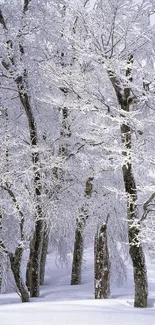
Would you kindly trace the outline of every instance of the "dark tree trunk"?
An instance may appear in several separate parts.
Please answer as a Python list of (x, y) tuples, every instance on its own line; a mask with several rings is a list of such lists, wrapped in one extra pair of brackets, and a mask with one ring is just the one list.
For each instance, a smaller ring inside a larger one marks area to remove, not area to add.
[(43, 220), (37, 220), (35, 224), (35, 230), (33, 235), (33, 239), (31, 240), (30, 247), (30, 251), (29, 260), (27, 265), (26, 278), (26, 283), (28, 288), (30, 292), (30, 296), (33, 297), (39, 297), (40, 291), (40, 265), (42, 249), (43, 242), (44, 222)]
[(71, 281), (71, 285), (77, 285), (81, 283), (82, 261), (83, 259), (83, 250), (84, 246), (83, 243), (84, 239), (83, 236), (83, 232), (85, 227), (85, 223), (86, 221), (84, 216), (80, 216), (77, 218), (76, 225), (75, 235), (74, 248), (73, 257), (72, 268)]
[[(81, 212), (80, 216), (77, 218), (76, 223), (75, 237), (74, 244), (73, 259), (72, 266), (71, 281), (71, 285), (77, 285), (81, 283), (82, 262), (83, 261), (84, 237), (83, 233), (85, 228), (87, 217), (88, 219), (88, 212), (87, 205), (84, 205), (81, 210), (80, 212)], [(86, 198), (87, 199), (91, 197), (93, 188), (92, 181), (93, 181), (93, 177), (91, 177), (86, 181), (85, 188), (85, 193), (84, 195)]]
[(34, 241), (34, 245), (31, 254), (31, 263), (30, 261), (31, 266), (31, 270), (30, 289), (30, 296), (33, 297), (39, 297), (40, 291), (40, 264), (42, 247), (42, 243), (43, 237), (42, 238), (43, 230), (43, 221), (41, 220), (37, 220), (35, 226)]
[(30, 257), (29, 255), (29, 260), (27, 264), (26, 271), (26, 285), (29, 292), (30, 292), (30, 287), (31, 273), (31, 272)]
[(42, 250), (40, 264), (40, 285), (43, 285), (44, 283), (45, 270), (46, 260), (48, 247), (49, 241), (49, 232), (46, 228), (44, 231), (43, 241), (42, 248)]
[(32, 149), (32, 159), (34, 174), (34, 185), (36, 200), (35, 228), (32, 242), (30, 246), (30, 261), (29, 265), (30, 265), (29, 277), (32, 277), (29, 281), (29, 285), (30, 293), (31, 297), (39, 297), (40, 273), (40, 263), (42, 248), (43, 238), (44, 226), (44, 222), (42, 218), (42, 210), (40, 201), (41, 189), (41, 179), (39, 169), (40, 161), (38, 152), (35, 151), (38, 145), (37, 132), (35, 121), (33, 116), (32, 109), (30, 104), (28, 95), (26, 91), (26, 85), (24, 79), (24, 75), (16, 80), (19, 92), (19, 96), (22, 104), (24, 107), (28, 121), (30, 134), (30, 138)]
[(21, 265), (23, 250), (23, 248), (19, 247), (17, 247), (15, 253), (15, 254), (10, 253), (9, 255), (11, 267), (11, 269), (13, 273), (16, 285), (19, 291), (19, 293), (21, 297), (22, 302), (29, 302), (29, 294), (26, 288), (22, 279), (21, 272), (20, 267), (21, 269)]
[(27, 75), (26, 70), (23, 75), (19, 77), (15, 80), (17, 85), (20, 100), (25, 110), (29, 127), (30, 138), (30, 142), (32, 150), (32, 158), (34, 177), (34, 187), (36, 204), (35, 211), (35, 227), (34, 231), (33, 238), (30, 245), (30, 257), (28, 265), (29, 270), (27, 269), (28, 280), (27, 281), (30, 292), (30, 297), (39, 297), (40, 277), (40, 264), (42, 248), (44, 228), (44, 224), (41, 204), (40, 200), (41, 192), (42, 192), (41, 185), (41, 178), (39, 169), (40, 165), (40, 159), (38, 151), (36, 149), (38, 146), (38, 141), (36, 124), (34, 118), (29, 96), (28, 97), (28, 92), (26, 83)]
[(135, 296), (134, 301), (134, 307), (143, 307), (141, 308), (147, 307), (148, 290), (147, 275), (147, 271), (146, 266), (144, 253), (142, 247), (142, 246), (137, 239), (137, 237), (139, 233), (139, 229), (131, 224), (131, 226), (129, 226), (129, 237), (130, 251), (130, 255), (132, 260), (134, 273)]
[(107, 225), (105, 224), (101, 226), (101, 228), (97, 232), (95, 236), (94, 251), (94, 281), (95, 295), (95, 299), (98, 299), (109, 298), (110, 292), (110, 265), (108, 248), (107, 235)]
[[(132, 130), (128, 122), (125, 122), (126, 118), (126, 114), (129, 114), (132, 101), (131, 94), (131, 90), (127, 83), (126, 88), (124, 85), (124, 92), (120, 86), (120, 81), (115, 74), (108, 70), (109, 77), (115, 91), (121, 110), (120, 116), (122, 120), (121, 129), (121, 135), (122, 141), (124, 148), (122, 153), (123, 159), (124, 157), (122, 170), (125, 190), (127, 199), (127, 214), (128, 228), (129, 246), (129, 250), (131, 258), (133, 265), (134, 274), (135, 294), (134, 307), (147, 307), (148, 288), (147, 277), (147, 272), (146, 267), (145, 258), (142, 246), (138, 238), (140, 232), (138, 222), (137, 199), (137, 191), (136, 184), (133, 171), (133, 167), (131, 154), (132, 148), (132, 143), (131, 138)], [(132, 72), (133, 56), (131, 55), (128, 60), (127, 64), (126, 77), (131, 84), (132, 81)]]
[[(60, 135), (62, 139), (62, 143), (59, 148), (59, 152), (60, 156), (68, 157), (68, 141), (71, 136), (71, 133), (69, 121), (69, 109), (68, 111), (67, 107), (63, 107), (61, 111), (62, 113), (62, 122), (61, 126)], [(67, 97), (67, 92), (66, 95)]]
[(122, 153), (124, 157), (128, 159), (127, 163), (124, 164), (122, 168), (123, 173), (123, 177), (125, 189), (127, 196), (127, 211), (128, 227), (129, 247), (129, 251), (133, 265), (134, 277), (135, 292), (134, 307), (147, 307), (148, 288), (147, 277), (147, 272), (144, 253), (143, 249), (138, 237), (140, 232), (139, 228), (137, 206), (137, 190), (133, 172), (132, 165), (131, 156), (127, 157), (127, 155), (131, 149), (131, 131), (129, 126), (122, 124), (121, 128), (122, 140), (125, 149)]
[[(38, 151), (38, 144), (37, 129), (36, 124), (31, 105), (28, 86), (28, 80), (26, 68), (22, 71), (21, 75), (19, 75), (15, 62), (14, 58), (12, 54), (14, 45), (11, 39), (7, 43), (8, 57), (9, 61), (7, 62), (3, 61), (2, 64), (5, 69), (10, 72), (10, 76), (14, 79), (18, 90), (19, 99), (24, 110), (26, 115), (29, 129), (30, 139), (30, 143), (32, 151), (32, 160), (34, 176), (35, 207), (35, 226), (33, 238), (32, 243), (30, 250), (30, 262), (29, 264), (30, 268), (29, 272), (27, 272), (29, 280), (28, 282), (30, 285), (30, 293), (32, 297), (39, 297), (40, 273), (40, 263), (42, 247), (44, 227), (43, 216), (40, 198), (42, 190), (41, 189), (41, 178), (39, 169), (40, 167), (40, 159)], [(23, 60), (24, 52), (24, 48), (22, 44), (22, 33), (20, 29), (18, 36), (19, 41), (18, 46), (19, 44), (20, 57), (22, 63)], [(28, 9), (29, 4), (31, 0), (24, 0), (22, 14), (22, 20), (24, 16)], [(0, 21), (6, 33), (8, 30), (6, 24), (1, 11), (0, 12)], [(11, 72), (13, 68), (14, 74)]]

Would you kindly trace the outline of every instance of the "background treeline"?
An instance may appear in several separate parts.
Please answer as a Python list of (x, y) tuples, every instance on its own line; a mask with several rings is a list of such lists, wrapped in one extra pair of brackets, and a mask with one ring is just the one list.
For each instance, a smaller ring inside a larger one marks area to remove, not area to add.
[(0, 293), (7, 289), (7, 273), (11, 270), (19, 293), (23, 302), (29, 301), (30, 297), (39, 297), (40, 286), (44, 281), (47, 250), (50, 245), (56, 250), (61, 262), (65, 262), (68, 253), (73, 252), (71, 285), (81, 284), (83, 253), (85, 245), (94, 245), (94, 290), (96, 299), (109, 298), (111, 281), (124, 282), (126, 275), (124, 260), (130, 255), (133, 267), (135, 290), (134, 307), (146, 307), (148, 294), (147, 275), (143, 245), (154, 258), (154, 241), (155, 155), (154, 151), (155, 135), (155, 39), (154, 18), (155, 6), (151, 0), (136, 1), (128, 0), (85, 0), (73, 1), (7, 0), (1, 2), (0, 11), (0, 178)]

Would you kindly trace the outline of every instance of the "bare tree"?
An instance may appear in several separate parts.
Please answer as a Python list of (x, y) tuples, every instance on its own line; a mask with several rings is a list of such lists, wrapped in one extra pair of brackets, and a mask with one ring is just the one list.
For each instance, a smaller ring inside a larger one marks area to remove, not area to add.
[(122, 143), (124, 147), (122, 152), (123, 160), (122, 172), (126, 194), (127, 202), (127, 214), (128, 228), (129, 246), (129, 250), (131, 258), (133, 265), (134, 274), (135, 294), (134, 307), (147, 307), (148, 288), (147, 277), (147, 273), (144, 252), (141, 244), (138, 237), (140, 231), (138, 223), (137, 195), (137, 191), (133, 168), (132, 159), (132, 137), (131, 139), (132, 130), (129, 123), (126, 118), (128, 113), (131, 111), (132, 107), (131, 105), (133, 101), (132, 98), (131, 86), (129, 85), (132, 83), (133, 55), (130, 55), (128, 59), (126, 73), (126, 87), (125, 85), (122, 91), (121, 82), (118, 78), (113, 71), (108, 71), (109, 77), (116, 94), (118, 102), (120, 106), (121, 130), (121, 135)]
[[(42, 245), (43, 240), (44, 224), (41, 203), (40, 204), (41, 188), (41, 178), (39, 170), (40, 166), (40, 160), (38, 150), (36, 150), (38, 147), (38, 143), (37, 128), (30, 100), (28, 85), (28, 81), (27, 72), (25, 68), (22, 73), (18, 74), (18, 67), (16, 64), (12, 53), (13, 53), (14, 46), (13, 41), (9, 39), (10, 40), (6, 40), (7, 48), (7, 54), (8, 52), (7, 60), (2, 60), (2, 64), (5, 69), (9, 72), (17, 87), (19, 98), (26, 115), (29, 128), (30, 142), (31, 148), (34, 177), (34, 189), (36, 202), (35, 207), (35, 226), (34, 233), (32, 241), (33, 245), (31, 245), (30, 260), (31, 281), (30, 282), (30, 293), (32, 297), (39, 297), (40, 272), (40, 264)], [(19, 30), (19, 34), (18, 37), (19, 41), (18, 43), (21, 63), (23, 60), (24, 52), (24, 48), (22, 42), (22, 30)], [(3, 16), (2, 11), (0, 11), (0, 23), (2, 24), (4, 31), (7, 36), (8, 32), (7, 25)], [(23, 5), (22, 16), (22, 22), (28, 9), (28, 6), (31, 0), (25, 0)]]

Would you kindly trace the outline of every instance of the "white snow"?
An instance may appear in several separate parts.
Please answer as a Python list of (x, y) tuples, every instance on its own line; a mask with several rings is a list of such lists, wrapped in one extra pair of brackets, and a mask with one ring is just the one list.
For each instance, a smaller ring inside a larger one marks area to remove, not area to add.
[(95, 300), (93, 294), (93, 267), (92, 263), (93, 259), (93, 254), (91, 249), (87, 249), (85, 256), (85, 260), (86, 260), (83, 272), (83, 283), (79, 286), (70, 286), (70, 267), (58, 270), (54, 263), (54, 255), (49, 253), (46, 274), (46, 283), (42, 288), (40, 298), (31, 299), (31, 303), (22, 304), (19, 297), (14, 293), (4, 294), (0, 295), (0, 325), (86, 325), (155, 325), (155, 269), (154, 265), (149, 264), (149, 270), (148, 274), (149, 278), (149, 289), (150, 293), (149, 298), (149, 308), (143, 309), (133, 308), (133, 284), (131, 268), (129, 266), (128, 283), (122, 288), (112, 288), (111, 298), (107, 300)]

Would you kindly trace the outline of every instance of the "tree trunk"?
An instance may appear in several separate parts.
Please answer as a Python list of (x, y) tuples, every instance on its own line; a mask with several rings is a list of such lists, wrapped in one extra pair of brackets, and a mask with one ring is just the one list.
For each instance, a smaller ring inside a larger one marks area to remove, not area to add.
[(3, 268), (2, 264), (3, 260), (3, 256), (0, 252), (0, 293), (2, 293), (2, 289), (3, 277)]
[(82, 269), (83, 251), (84, 246), (83, 243), (84, 239), (83, 236), (83, 232), (85, 227), (85, 223), (86, 221), (84, 216), (82, 215), (77, 218), (76, 225), (75, 235), (74, 248), (73, 257), (72, 268), (71, 281), (71, 285), (77, 285), (81, 283), (81, 273)]
[[(33, 248), (31, 244), (32, 251), (30, 253), (30, 264), (29, 262), (31, 272), (28, 272), (31, 279), (29, 279), (31, 297), (39, 297), (40, 273), (40, 263), (42, 247), (44, 227), (43, 216), (40, 198), (42, 190), (41, 189), (41, 177), (39, 169), (40, 167), (40, 159), (38, 149), (38, 144), (37, 129), (32, 107), (31, 105), (28, 86), (28, 81), (27, 72), (24, 68), (20, 76), (18, 72), (13, 55), (14, 51), (14, 45), (12, 40), (7, 41), (7, 46), (9, 62), (8, 65), (4, 60), (2, 63), (4, 68), (8, 71), (12, 71), (12, 66), (14, 71), (14, 75), (10, 74), (11, 78), (12, 76), (15, 82), (18, 90), (19, 99), (23, 108), (25, 112), (28, 124), (30, 137), (30, 144), (32, 151), (32, 159), (34, 179), (35, 205), (35, 228), (33, 238)], [(18, 46), (19, 46), (21, 64), (23, 61), (23, 57), (25, 52), (22, 43), (22, 30), (19, 30), (18, 38), (19, 40)], [(22, 14), (22, 20), (28, 8), (30, 1), (31, 0), (24, 0)], [(5, 32), (8, 32), (6, 24), (1, 11), (0, 11), (1, 19), (1, 23)]]
[(94, 250), (94, 281), (95, 295), (95, 299), (98, 299), (109, 298), (110, 292), (110, 265), (108, 248), (107, 235), (107, 225), (105, 224), (101, 226), (100, 230), (96, 233), (95, 237)]
[(130, 251), (130, 255), (132, 260), (134, 273), (135, 296), (134, 301), (134, 307), (143, 307), (141, 308), (147, 307), (148, 290), (147, 275), (147, 271), (146, 266), (144, 253), (142, 247), (142, 246), (137, 239), (138, 233), (139, 235), (139, 230), (138, 228), (131, 225), (130, 227), (129, 225), (129, 237)]
[[(62, 141), (62, 142), (59, 148), (59, 152), (60, 156), (68, 157), (68, 141), (71, 136), (71, 133), (69, 121), (69, 111), (66, 106), (61, 109), (62, 117), (62, 122), (61, 127), (60, 134)], [(67, 93), (64, 95), (67, 96)], [(63, 89), (62, 87), (61, 90)]]
[[(131, 149), (131, 127), (123, 123), (121, 126), (122, 143), (124, 144), (124, 150), (122, 154), (124, 158), (124, 163), (122, 168), (124, 184), (127, 198), (127, 211), (128, 227), (129, 247), (129, 251), (133, 265), (134, 275), (135, 292), (134, 307), (147, 307), (148, 288), (147, 277), (147, 273), (144, 252), (141, 244), (139, 241), (138, 236), (140, 232), (139, 227), (138, 221), (137, 200), (137, 190), (134, 176), (132, 168)], [(129, 106), (123, 107), (120, 107), (124, 110), (129, 111)]]
[(26, 284), (30, 292), (30, 296), (33, 297), (39, 297), (40, 291), (40, 266), (42, 249), (43, 241), (44, 224), (43, 220), (37, 220), (35, 224), (35, 230), (33, 235), (33, 239), (31, 240), (30, 247), (30, 251), (29, 260), (27, 265), (26, 278)]
[(14, 256), (11, 252), (9, 255), (10, 260), (11, 268), (12, 271), (14, 276), (15, 282), (19, 291), (19, 293), (21, 297), (22, 302), (29, 302), (29, 294), (26, 288), (22, 279), (20, 268), (21, 268), (21, 263), (23, 251), (23, 248), (21, 247), (17, 247)]
[[(81, 209), (81, 213), (79, 217), (77, 218), (76, 223), (75, 237), (74, 244), (73, 259), (72, 266), (71, 281), (71, 285), (76, 285), (81, 284), (81, 280), (82, 264), (83, 258), (84, 240), (84, 236), (83, 234), (88, 216), (87, 210), (88, 210), (86, 205), (84, 205)], [(93, 188), (92, 181), (93, 181), (93, 177), (91, 177), (87, 179), (85, 186), (85, 193), (84, 195), (87, 199), (91, 197), (92, 192)]]
[[(129, 115), (130, 109), (132, 102), (132, 94), (131, 89), (128, 85), (128, 81), (123, 91), (121, 86), (121, 82), (113, 72), (109, 71), (108, 72), (109, 77), (114, 89), (121, 109), (120, 118), (122, 119), (121, 128), (121, 136), (122, 142), (124, 147), (122, 152), (123, 160), (123, 165), (122, 170), (125, 189), (127, 200), (127, 215), (128, 227), (129, 247), (129, 251), (131, 258), (133, 266), (134, 274), (135, 294), (134, 305), (136, 307), (147, 307), (148, 288), (147, 277), (147, 272), (146, 267), (145, 258), (142, 246), (138, 239), (138, 236), (140, 232), (138, 222), (137, 199), (137, 191), (136, 184), (133, 171), (133, 167), (131, 153), (132, 155), (132, 143), (131, 138), (132, 130), (130, 126), (128, 120), (126, 123), (127, 118)], [(127, 63), (126, 78), (131, 84), (132, 80), (132, 73), (133, 57), (134, 56), (130, 55)]]
[(40, 264), (42, 248), (44, 228), (44, 222), (42, 216), (42, 209), (40, 201), (41, 191), (41, 178), (39, 170), (40, 162), (39, 153), (35, 150), (38, 146), (37, 130), (35, 121), (30, 103), (29, 97), (27, 91), (25, 77), (26, 79), (26, 71), (24, 76), (19, 77), (16, 80), (17, 85), (21, 102), (25, 110), (28, 122), (30, 135), (30, 139), (32, 150), (32, 159), (34, 175), (34, 186), (36, 203), (35, 222), (35, 228), (32, 243), (31, 241), (30, 249), (29, 272), (27, 269), (28, 278), (29, 278), (27, 282), (31, 297), (39, 297), (40, 275)]
[(26, 285), (29, 292), (30, 292), (30, 287), (31, 273), (30, 257), (30, 256), (29, 254), (29, 260), (27, 264), (26, 271)]
[[(148, 288), (147, 277), (147, 271), (146, 267), (145, 258), (142, 246), (138, 238), (140, 232), (138, 220), (137, 201), (137, 192), (136, 185), (132, 169), (132, 162), (130, 157), (127, 164), (125, 163), (122, 169), (123, 173), (123, 177), (125, 189), (127, 196), (127, 211), (128, 227), (129, 247), (129, 251), (131, 259), (133, 264), (134, 278), (135, 292), (134, 307), (147, 307)], [(123, 124), (121, 127), (122, 136), (122, 140), (126, 149), (126, 150), (131, 148), (131, 132), (130, 127)], [(127, 151), (124, 151), (123, 154), (126, 158), (127, 154)]]
[(43, 285), (44, 283), (45, 270), (46, 260), (48, 247), (49, 241), (49, 232), (46, 228), (44, 231), (43, 243), (42, 246), (42, 250), (40, 264), (40, 285)]

